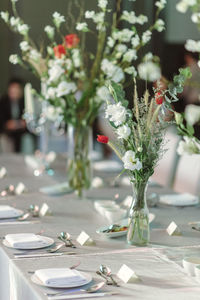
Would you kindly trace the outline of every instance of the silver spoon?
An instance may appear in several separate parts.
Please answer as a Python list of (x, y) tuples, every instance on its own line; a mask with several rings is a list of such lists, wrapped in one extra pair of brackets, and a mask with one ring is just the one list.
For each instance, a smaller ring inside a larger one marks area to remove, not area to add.
[(101, 272), (106, 276), (110, 278), (113, 283), (113, 285), (118, 286), (119, 286), (117, 282), (113, 279), (113, 277), (111, 273), (111, 269), (109, 267), (102, 265), (100, 265), (100, 272)]
[(65, 232), (61, 232), (61, 233), (58, 238), (59, 239), (64, 242), (66, 247), (70, 247), (75, 248), (77, 247), (72, 243), (71, 239), (71, 235), (69, 233)]
[(106, 284), (108, 285), (112, 285), (112, 281), (111, 283), (108, 279), (109, 278), (105, 276), (102, 272), (98, 271), (96, 271), (96, 274), (100, 276), (106, 280)]
[(18, 221), (23, 221), (27, 219), (30, 215), (30, 213), (26, 213), (24, 214), (20, 217), (17, 218)]
[(68, 291), (55, 293), (43, 293), (47, 296), (50, 297), (63, 295), (67, 294), (76, 293), (78, 291), (85, 293), (85, 292), (88, 293), (93, 293), (97, 291), (102, 288), (105, 284), (105, 282), (100, 282), (100, 283), (92, 285), (92, 286), (86, 289), (76, 289), (72, 291)]
[[(72, 270), (77, 268), (81, 263), (79, 260), (78, 262), (70, 267), (68, 268)], [(33, 274), (36, 272), (34, 271), (28, 271), (29, 274)]]

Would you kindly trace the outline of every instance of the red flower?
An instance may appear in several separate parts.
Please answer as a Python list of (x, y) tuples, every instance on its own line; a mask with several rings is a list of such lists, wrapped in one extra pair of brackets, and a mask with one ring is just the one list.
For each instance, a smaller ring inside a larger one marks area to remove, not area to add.
[(62, 58), (60, 57), (64, 54), (65, 56), (66, 52), (65, 47), (64, 46), (60, 44), (60, 45), (55, 46), (53, 49), (54, 51), (55, 57), (60, 58)]
[(65, 36), (65, 40), (67, 48), (72, 48), (77, 46), (79, 42), (79, 39), (77, 35), (75, 34), (70, 34)]
[(102, 135), (98, 135), (97, 137), (97, 141), (101, 143), (107, 144), (109, 140), (110, 139), (106, 136)]
[(158, 105), (160, 105), (164, 102), (164, 98), (162, 94), (160, 93), (162, 92), (157, 92), (155, 95), (155, 100)]

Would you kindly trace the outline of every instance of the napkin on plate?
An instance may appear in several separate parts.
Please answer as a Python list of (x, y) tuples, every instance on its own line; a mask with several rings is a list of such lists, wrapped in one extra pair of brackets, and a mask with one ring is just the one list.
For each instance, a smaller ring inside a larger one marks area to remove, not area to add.
[(47, 246), (47, 242), (44, 240), (43, 240), (42, 236), (38, 236), (32, 233), (21, 233), (19, 234), (7, 234), (5, 237), (6, 241), (14, 248), (22, 248), (20, 247), (27, 248), (25, 247), (29, 248), (33, 247), (33, 248), (38, 246), (39, 247)]
[(18, 217), (19, 215), (19, 211), (12, 207), (7, 205), (0, 205), (0, 219), (3, 218), (11, 218)]
[(188, 193), (184, 193), (182, 194), (176, 194), (160, 195), (160, 203), (166, 204), (169, 205), (180, 206), (184, 206), (195, 205), (199, 203), (199, 199), (198, 197)]
[(75, 270), (72, 270), (68, 268), (51, 268), (47, 269), (43, 269), (37, 270), (36, 269), (35, 274), (37, 277), (43, 284), (48, 285), (62, 286), (63, 285), (72, 285), (77, 284), (78, 287), (79, 283), (81, 285), (83, 285), (87, 283), (87, 279), (84, 277), (82, 275), (79, 271)]
[(93, 165), (94, 169), (98, 171), (112, 172), (113, 171), (120, 171), (122, 168), (122, 164), (120, 162), (112, 160), (102, 160), (104, 161), (94, 162)]

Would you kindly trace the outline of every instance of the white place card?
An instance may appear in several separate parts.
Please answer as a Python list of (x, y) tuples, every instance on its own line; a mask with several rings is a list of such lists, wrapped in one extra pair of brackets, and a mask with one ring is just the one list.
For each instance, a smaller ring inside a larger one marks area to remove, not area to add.
[(18, 195), (22, 194), (25, 190), (25, 185), (21, 182), (19, 183), (18, 183), (15, 189), (15, 194)]
[(124, 283), (133, 283), (137, 281), (140, 281), (140, 278), (136, 275), (134, 271), (125, 264), (123, 264), (121, 268), (119, 270), (117, 274), (117, 277), (121, 279)]
[(0, 170), (0, 179), (4, 178), (7, 174), (7, 171), (5, 167), (1, 167)]
[(99, 177), (94, 177), (92, 181), (92, 187), (96, 188), (103, 187), (104, 183), (103, 184), (103, 179)]
[(181, 232), (177, 225), (173, 220), (169, 225), (166, 230), (168, 234), (172, 236), (173, 235), (181, 235)]
[(42, 217), (47, 215), (51, 215), (52, 213), (49, 206), (45, 203), (44, 202), (39, 212), (39, 215)]
[(77, 238), (77, 241), (80, 245), (85, 246), (91, 246), (95, 245), (95, 243), (93, 239), (84, 231), (83, 230)]

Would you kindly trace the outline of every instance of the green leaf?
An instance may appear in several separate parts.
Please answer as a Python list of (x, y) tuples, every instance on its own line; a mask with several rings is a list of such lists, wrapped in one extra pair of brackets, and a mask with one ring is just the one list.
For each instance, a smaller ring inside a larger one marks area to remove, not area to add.
[(123, 90), (121, 85), (116, 83), (113, 81), (112, 80), (109, 86), (109, 89), (116, 103), (121, 102), (123, 106), (127, 107), (129, 102), (125, 99), (125, 94), (124, 90)]

